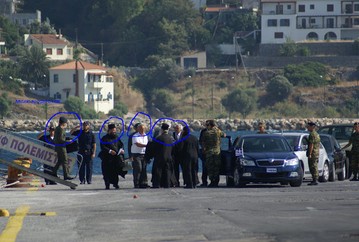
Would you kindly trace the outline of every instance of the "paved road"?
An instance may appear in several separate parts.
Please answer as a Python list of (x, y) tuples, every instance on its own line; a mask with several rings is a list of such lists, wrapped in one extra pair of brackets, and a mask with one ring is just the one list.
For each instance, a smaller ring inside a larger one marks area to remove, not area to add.
[[(105, 190), (100, 176), (95, 176), (93, 185), (80, 185), (76, 191), (60, 185), (41, 187), (30, 190), (25, 188), (0, 189), (0, 208), (6, 208), (13, 216), (18, 210), (18, 216), (9, 217), (24, 219), (21, 223), (12, 221), (6, 217), (0, 217), (0, 241), (7, 241), (15, 232), (9, 228), (9, 223), (20, 230), (15, 236), (16, 242), (78, 241), (108, 242), (113, 241), (359, 241), (359, 182), (346, 181), (342, 182), (323, 183), (315, 187), (307, 186), (305, 182), (302, 187), (296, 188), (274, 185), (251, 185), (245, 188), (225, 188), (223, 183), (221, 188), (201, 188), (190, 190), (181, 188), (169, 189), (132, 189), (131, 176), (121, 183), (121, 190)], [(46, 212), (55, 212), (56, 216), (40, 216)], [(29, 208), (27, 213), (19, 213), (20, 208)]]

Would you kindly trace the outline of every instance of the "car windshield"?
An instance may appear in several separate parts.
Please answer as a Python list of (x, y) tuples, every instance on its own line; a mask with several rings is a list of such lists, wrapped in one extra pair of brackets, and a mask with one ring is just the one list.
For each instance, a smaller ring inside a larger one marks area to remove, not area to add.
[(293, 147), (300, 145), (298, 144), (299, 140), (300, 137), (298, 136), (289, 136), (285, 135), (284, 137), (286, 138), (290, 146)]
[(329, 134), (333, 136), (338, 140), (349, 140), (351, 135), (353, 131), (353, 127), (351, 126), (332, 126), (328, 127), (319, 128), (318, 133), (326, 134)]
[(256, 153), (269, 152), (288, 152), (292, 151), (288, 143), (285, 139), (284, 137), (278, 136), (280, 137), (266, 136), (268, 137), (263, 136), (259, 137), (258, 136), (256, 137), (243, 137), (240, 143), (240, 148), (241, 146), (243, 148), (243, 152), (252, 152)]

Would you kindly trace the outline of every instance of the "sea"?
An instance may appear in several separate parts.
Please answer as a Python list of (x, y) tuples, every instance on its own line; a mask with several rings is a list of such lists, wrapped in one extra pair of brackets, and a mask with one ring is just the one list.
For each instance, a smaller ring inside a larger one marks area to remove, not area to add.
[[(102, 174), (101, 169), (101, 161), (97, 154), (100, 152), (100, 142), (98, 136), (98, 132), (93, 132), (95, 133), (97, 148), (96, 153), (97, 153), (93, 163), (93, 174)], [(239, 131), (225, 131), (226, 135), (231, 137), (232, 143), (236, 137), (246, 134), (255, 133), (256, 131), (243, 130)], [(8, 161), (15, 160), (19, 155), (7, 151), (0, 148), (0, 159), (6, 160)], [(16, 133), (24, 137), (31, 139), (36, 139), (38, 132), (20, 132)], [(126, 159), (128, 156), (127, 152), (128, 142), (128, 137), (125, 133), (120, 140), (124, 143), (125, 157)], [(42, 168), (42, 164), (34, 160), (30, 168), (41, 170)], [(223, 139), (222, 144), (222, 149), (228, 149), (228, 139)], [(72, 175), (76, 175), (78, 171), (77, 165), (74, 165), (72, 172)], [(147, 167), (147, 172), (150, 173), (152, 169), (152, 161)], [(202, 163), (199, 158), (199, 171), (202, 172)], [(197, 137), (199, 137), (200, 132), (195, 132), (190, 132)], [(6, 169), (7, 167), (0, 163), (0, 169)], [(69, 135), (68, 133), (68, 137), (74, 137)], [(133, 173), (130, 170), (129, 173)]]

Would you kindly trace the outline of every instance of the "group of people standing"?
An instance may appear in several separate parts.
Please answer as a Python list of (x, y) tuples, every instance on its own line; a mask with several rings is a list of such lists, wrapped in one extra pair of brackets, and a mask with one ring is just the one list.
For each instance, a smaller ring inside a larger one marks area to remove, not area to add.
[[(149, 188), (147, 173), (147, 166), (153, 159), (152, 172), (152, 188), (159, 188), (180, 187), (180, 170), (182, 170), (183, 180), (183, 184), (185, 188), (194, 188), (199, 184), (198, 173), (198, 158), (201, 157), (203, 170), (202, 179), (202, 186), (207, 186), (207, 175), (211, 182), (208, 186), (213, 187), (218, 186), (221, 160), (220, 153), (220, 147), (221, 137), (226, 136), (215, 124), (214, 120), (206, 120), (205, 127), (201, 132), (200, 139), (191, 134), (188, 126), (183, 127), (181, 124), (176, 124), (174, 128), (174, 132), (170, 133), (170, 125), (166, 123), (162, 123), (159, 132), (151, 137), (147, 131), (146, 125), (142, 123), (138, 123), (134, 125), (134, 132), (129, 135), (128, 146), (128, 156), (133, 168), (133, 182), (134, 188)], [(124, 145), (119, 136), (117, 128), (115, 124), (107, 124), (107, 134), (101, 138), (101, 150), (98, 156), (101, 160), (101, 165), (103, 177), (106, 189), (110, 189), (111, 183), (115, 189), (119, 189), (119, 175), (123, 177), (128, 173), (123, 170), (125, 162), (125, 156)], [(78, 151), (79, 169), (79, 178), (81, 184), (91, 184), (92, 180), (93, 164), (93, 160), (96, 154), (96, 141), (95, 136), (90, 128), (90, 123), (86, 121), (83, 125), (82, 133), (79, 125), (70, 131), (71, 135), (78, 136)], [(66, 142), (69, 142), (66, 138), (65, 129), (67, 126), (67, 119), (60, 116), (59, 125), (55, 128), (50, 125), (49, 132), (45, 139), (39, 135), (39, 139), (55, 144), (55, 150), (58, 157), (58, 161), (54, 168), (49, 167), (45, 167), (45, 172), (52, 174), (57, 176), (57, 169), (62, 166), (65, 180), (70, 180), (74, 178), (69, 176), (69, 170), (67, 162)], [(52, 181), (46, 180), (46, 184), (54, 184)]]

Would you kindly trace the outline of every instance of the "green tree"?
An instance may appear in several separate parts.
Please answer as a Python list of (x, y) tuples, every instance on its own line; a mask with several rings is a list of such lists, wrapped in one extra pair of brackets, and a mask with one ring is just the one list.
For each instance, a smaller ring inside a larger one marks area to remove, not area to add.
[(9, 101), (7, 93), (3, 93), (0, 97), (0, 114), (2, 119), (10, 112), (11, 108), (11, 101)]
[(270, 80), (266, 88), (267, 93), (270, 98), (277, 102), (277, 101), (281, 101), (287, 99), (291, 94), (293, 90), (293, 85), (289, 82), (287, 78), (283, 76), (276, 76)]
[(255, 89), (246, 89), (244, 90), (239, 88), (234, 90), (228, 94), (221, 100), (222, 104), (230, 114), (234, 112), (238, 112), (242, 114), (243, 118), (246, 118), (249, 114), (251, 112), (255, 109), (256, 105), (257, 98), (256, 91)]
[(151, 97), (149, 105), (151, 105), (152, 106), (148, 108), (154, 107), (157, 108), (167, 116), (171, 116), (174, 114), (175, 104), (174, 98), (172, 93), (169, 90), (165, 89), (156, 89), (151, 93)]
[(107, 114), (111, 116), (116, 116), (121, 117), (126, 114), (128, 113), (128, 108), (125, 104), (121, 102), (117, 102), (114, 107), (114, 109), (110, 110), (111, 111)]
[(69, 96), (67, 100), (64, 103), (64, 107), (67, 111), (71, 112), (75, 112), (79, 114), (81, 114), (84, 108), (84, 104), (85, 105), (82, 99), (78, 97), (74, 96)]
[(23, 79), (31, 82), (35, 84), (35, 88), (36, 90), (38, 85), (44, 86), (48, 86), (48, 84), (46, 76), (48, 76), (48, 69), (50, 64), (46, 57), (46, 54), (40, 47), (34, 46), (25, 52), (25, 55), (19, 57), (20, 68), (21, 74)]
[(288, 38), (287, 38), (285, 43), (281, 45), (279, 52), (281, 56), (295, 56), (297, 52), (298, 48), (295, 42), (292, 40)]
[[(299, 64), (295, 64), (287, 65), (284, 69), (284, 76), (295, 86), (312, 86), (316, 87), (321, 86), (326, 84), (326, 81), (325, 76), (326, 78), (328, 72), (328, 68), (324, 65), (318, 62), (304, 62), (306, 63)], [(331, 81), (330, 79), (329, 82)]]

